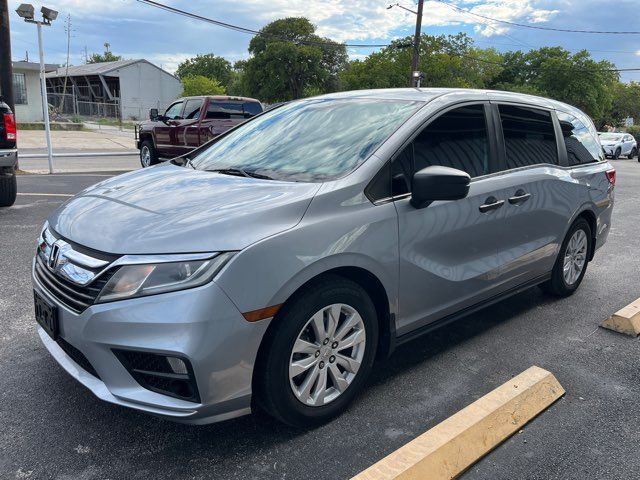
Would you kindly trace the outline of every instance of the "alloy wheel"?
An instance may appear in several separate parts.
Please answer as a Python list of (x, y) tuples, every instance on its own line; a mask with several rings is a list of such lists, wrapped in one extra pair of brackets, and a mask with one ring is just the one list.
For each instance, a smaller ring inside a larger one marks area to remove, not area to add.
[(305, 405), (317, 407), (325, 405), (333, 401), (346, 391), (356, 377), (364, 356), (366, 341), (366, 333), (363, 319), (353, 307), (340, 303), (324, 307), (313, 315), (303, 327), (294, 343), (290, 357), (289, 370), (290, 386), (297, 399)]
[(570, 286), (576, 282), (580, 276), (586, 263), (588, 242), (586, 233), (581, 229), (579, 229), (574, 232), (569, 241), (566, 248), (563, 265), (563, 276), (566, 283)]
[(141, 156), (142, 163), (144, 167), (149, 167), (151, 163), (151, 155), (149, 147), (145, 145), (145, 146), (142, 147)]

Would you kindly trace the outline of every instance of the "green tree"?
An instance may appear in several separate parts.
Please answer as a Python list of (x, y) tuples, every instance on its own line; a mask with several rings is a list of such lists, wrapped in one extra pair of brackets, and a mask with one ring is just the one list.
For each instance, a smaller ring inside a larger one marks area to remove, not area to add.
[(227, 92), (229, 95), (240, 96), (245, 96), (244, 72), (246, 63), (246, 60), (239, 60), (234, 63), (231, 74), (231, 79), (227, 87)]
[(232, 79), (232, 67), (230, 62), (224, 58), (213, 54), (205, 54), (190, 58), (180, 63), (176, 71), (176, 75), (180, 78), (191, 76), (201, 76), (216, 80), (227, 88)]
[(324, 92), (336, 90), (338, 86), (338, 74), (347, 62), (346, 46), (315, 35), (315, 27), (308, 19), (291, 17), (277, 20), (267, 25), (250, 41), (249, 50), (251, 56), (243, 66), (243, 89), (247, 94), (269, 102), (282, 101), (300, 98), (307, 92)]
[(96, 53), (90, 54), (92, 55), (87, 58), (86, 63), (89, 64), (97, 63), (108, 62), (123, 60), (123, 56), (116, 55), (111, 52), (107, 50), (102, 54)]
[[(501, 58), (499, 53), (491, 48), (485, 50), (474, 48), (472, 39), (465, 34), (432, 36), (423, 33), (421, 41), (419, 70), (425, 73), (425, 77), (421, 82), (422, 87), (463, 87), (482, 88), (501, 71)], [(389, 47), (371, 54), (364, 59), (352, 61), (340, 74), (340, 88), (346, 90), (373, 88), (382, 88), (405, 87), (409, 85), (412, 59), (412, 36), (394, 41)]]
[(221, 85), (219, 81), (200, 75), (196, 75), (192, 76), (186, 76), (182, 78), (183, 90), (181, 96), (217, 95), (221, 95), (225, 94), (225, 88)]
[(589, 52), (585, 50), (573, 54), (561, 47), (545, 47), (528, 52), (510, 52), (503, 55), (504, 68), (489, 86), (493, 88), (538, 94), (559, 100), (578, 107), (591, 116), (597, 124), (602, 124), (610, 117), (613, 104), (613, 89), (619, 81), (619, 74), (613, 70), (615, 65), (607, 61), (596, 61), (591, 58)]
[(640, 121), (640, 83), (634, 82), (627, 84), (620, 82), (616, 82), (612, 87), (611, 91), (612, 95), (612, 107), (606, 121), (609, 125), (622, 126), (622, 122), (626, 117), (632, 117), (637, 125)]

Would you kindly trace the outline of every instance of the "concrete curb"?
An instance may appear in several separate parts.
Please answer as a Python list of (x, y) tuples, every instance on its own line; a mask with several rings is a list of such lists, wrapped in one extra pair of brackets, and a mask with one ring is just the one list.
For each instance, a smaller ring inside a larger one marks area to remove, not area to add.
[(481, 458), (517, 431), (560, 398), (565, 392), (553, 374), (539, 367), (533, 366), (442, 422), (351, 479), (354, 480), (389, 480), (393, 479), (412, 480), (424, 479), (435, 480), (456, 478)]
[(636, 338), (640, 333), (640, 299), (638, 299), (615, 313), (601, 324), (601, 327), (631, 336)]
[[(103, 157), (126, 156), (138, 156), (140, 152), (136, 151), (127, 151), (121, 152), (117, 151), (113, 152), (81, 152), (59, 153), (54, 153), (52, 158), (60, 157), (64, 158), (81, 157)], [(42, 153), (22, 154), (18, 153), (18, 158), (21, 159), (48, 158), (48, 155), (46, 153)]]

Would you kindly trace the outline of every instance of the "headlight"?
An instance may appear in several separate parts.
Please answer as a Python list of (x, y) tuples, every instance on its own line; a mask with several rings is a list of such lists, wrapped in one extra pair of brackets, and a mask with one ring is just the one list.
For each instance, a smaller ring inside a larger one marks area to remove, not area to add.
[(219, 254), (213, 258), (201, 260), (159, 263), (134, 264), (121, 266), (105, 285), (97, 298), (96, 303), (132, 298), (169, 292), (201, 286), (209, 281), (217, 274), (233, 255), (233, 251)]

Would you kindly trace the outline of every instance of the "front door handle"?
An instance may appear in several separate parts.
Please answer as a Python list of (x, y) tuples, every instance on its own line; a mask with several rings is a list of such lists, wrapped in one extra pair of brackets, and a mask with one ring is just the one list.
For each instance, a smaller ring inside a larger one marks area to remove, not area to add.
[(527, 193), (523, 190), (520, 189), (515, 192), (515, 196), (509, 198), (508, 200), (510, 204), (515, 205), (519, 205), (525, 202), (531, 197), (531, 193)]
[(479, 208), (480, 212), (485, 213), (501, 208), (505, 202), (504, 200), (498, 200), (492, 196), (485, 200), (485, 204), (481, 205)]

